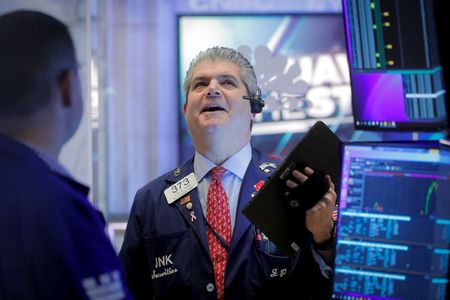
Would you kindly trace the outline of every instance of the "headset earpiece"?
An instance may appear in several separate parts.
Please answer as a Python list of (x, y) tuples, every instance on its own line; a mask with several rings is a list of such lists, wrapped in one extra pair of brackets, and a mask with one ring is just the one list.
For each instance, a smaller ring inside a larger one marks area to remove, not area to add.
[(249, 97), (250, 96), (243, 96), (243, 99), (249, 100), (250, 102), (251, 112), (256, 114), (257, 113), (261, 113), (265, 104), (261, 96), (261, 90), (258, 86), (256, 94)]

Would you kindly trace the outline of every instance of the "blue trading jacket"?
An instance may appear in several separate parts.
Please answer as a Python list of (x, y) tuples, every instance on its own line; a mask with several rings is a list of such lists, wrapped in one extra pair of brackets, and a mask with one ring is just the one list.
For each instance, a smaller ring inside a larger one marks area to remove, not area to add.
[(52, 172), (46, 163), (39, 158), (30, 148), (0, 134), (0, 299), (102, 299), (121, 299), (130, 297), (123, 280), (121, 265), (109, 240), (105, 233), (105, 223), (101, 213), (92, 206), (87, 199), (88, 188), (70, 179)]
[[(180, 199), (168, 205), (163, 191), (193, 171), (193, 161), (191, 160), (179, 168), (162, 176), (146, 185), (137, 192), (131, 211), (123, 244), (119, 256), (124, 264), (126, 276), (130, 289), (137, 299), (202, 299), (217, 299), (214, 286), (214, 275), (205, 232), (205, 223), (196, 188)], [(252, 159), (244, 177), (240, 193), (237, 217), (231, 243), (225, 277), (225, 299), (309, 299), (317, 286), (324, 283), (318, 266), (307, 247), (297, 255), (290, 257), (280, 256), (271, 242), (261, 237), (260, 233), (241, 212), (250, 199), (260, 181), (266, 181), (275, 169), (270, 167), (263, 168), (265, 162), (275, 162), (253, 149)], [(192, 204), (187, 206), (186, 199)]]

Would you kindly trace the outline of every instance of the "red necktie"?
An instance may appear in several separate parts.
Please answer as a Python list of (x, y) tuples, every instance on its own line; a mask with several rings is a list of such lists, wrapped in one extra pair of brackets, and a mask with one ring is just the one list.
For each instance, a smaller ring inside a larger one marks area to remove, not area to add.
[(207, 220), (209, 224), (216, 233), (216, 234), (209, 227), (206, 231), (209, 248), (214, 270), (217, 293), (217, 297), (219, 300), (224, 299), (224, 282), (225, 268), (227, 261), (228, 255), (227, 251), (216, 235), (217, 234), (220, 235), (227, 244), (231, 244), (231, 222), (229, 204), (227, 196), (221, 182), (221, 178), (226, 170), (222, 167), (218, 166), (211, 169), (212, 178), (208, 192), (207, 199)]

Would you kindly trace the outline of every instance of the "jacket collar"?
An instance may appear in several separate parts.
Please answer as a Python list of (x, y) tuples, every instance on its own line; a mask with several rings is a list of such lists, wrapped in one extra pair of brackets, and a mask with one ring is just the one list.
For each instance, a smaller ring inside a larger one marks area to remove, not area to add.
[(7, 136), (0, 134), (0, 155), (5, 155), (19, 160), (24, 161), (31, 166), (47, 171), (53, 175), (57, 176), (77, 190), (84, 195), (87, 196), (89, 192), (89, 187), (82, 184), (69, 177), (54, 171), (50, 167), (33, 149), (26, 145)]
[(172, 171), (168, 173), (165, 179), (167, 183), (174, 183), (180, 180), (194, 171), (193, 166), (193, 158), (189, 159), (191, 160), (186, 161), (183, 165), (178, 167)]

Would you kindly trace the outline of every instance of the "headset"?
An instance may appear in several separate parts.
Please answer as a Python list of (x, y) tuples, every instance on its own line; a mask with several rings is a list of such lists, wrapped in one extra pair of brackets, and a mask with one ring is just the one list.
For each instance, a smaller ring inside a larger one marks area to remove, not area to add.
[(256, 94), (251, 96), (243, 96), (243, 99), (248, 100), (250, 101), (251, 113), (261, 113), (265, 105), (264, 101), (261, 97), (261, 90), (258, 86)]

